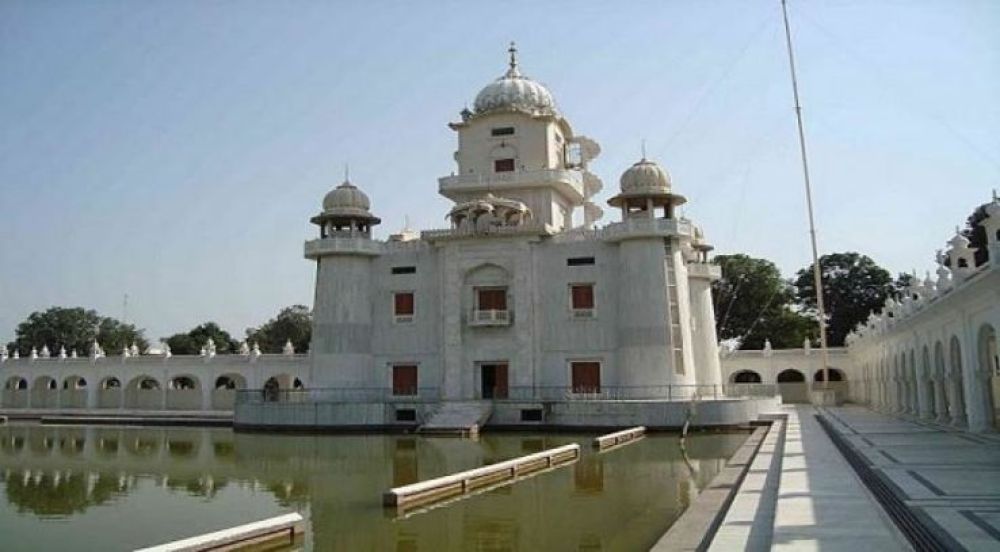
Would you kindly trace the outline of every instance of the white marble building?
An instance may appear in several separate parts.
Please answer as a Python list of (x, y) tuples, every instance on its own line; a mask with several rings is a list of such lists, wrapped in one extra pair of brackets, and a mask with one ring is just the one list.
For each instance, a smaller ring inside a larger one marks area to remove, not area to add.
[(1000, 365), (997, 330), (1000, 326), (1000, 200), (995, 198), (986, 208), (987, 218), (981, 223), (987, 235), (988, 261), (977, 267), (969, 240), (957, 232), (944, 252), (938, 251), (936, 280), (928, 273), (924, 281), (917, 281), (899, 301), (889, 299), (881, 313), (871, 314), (867, 322), (847, 337), (848, 351), (862, 378), (851, 386), (851, 398), (885, 411), (979, 431), (1000, 429)]
[(650, 398), (666, 393), (667, 386), (718, 385), (720, 374), (710, 283), (720, 275), (718, 267), (708, 263), (708, 247), (697, 227), (674, 210), (686, 200), (673, 187), (668, 173), (654, 162), (642, 158), (622, 174), (620, 192), (608, 202), (620, 212), (620, 221), (595, 230), (603, 211), (591, 201), (603, 184), (587, 167), (600, 152), (597, 142), (576, 133), (546, 87), (522, 74), (512, 46), (507, 72), (477, 93), (473, 110), (462, 110), (460, 120), (450, 124), (458, 138), (455, 173), (438, 179), (438, 193), (454, 202), (447, 229), (401, 233), (385, 241), (374, 240), (370, 229), (379, 222), (367, 195), (347, 181), (324, 197), (322, 211), (311, 220), (319, 226), (319, 238), (305, 243), (305, 257), (318, 261), (310, 381), (317, 388), (392, 388), (394, 394), (432, 394), (448, 400), (515, 396), (538, 399), (540, 393), (591, 393), (613, 389)]

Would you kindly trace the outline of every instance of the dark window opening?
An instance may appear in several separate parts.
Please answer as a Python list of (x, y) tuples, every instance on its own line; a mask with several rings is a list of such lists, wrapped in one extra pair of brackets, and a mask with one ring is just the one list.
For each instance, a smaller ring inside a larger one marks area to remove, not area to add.
[(542, 414), (542, 409), (522, 409), (520, 412), (522, 422), (541, 422), (543, 418)]
[(500, 127), (496, 128), (491, 128), (491, 136), (504, 136), (513, 135), (515, 131), (514, 127)]
[(395, 411), (395, 418), (397, 422), (416, 422), (416, 409), (400, 409)]
[(574, 257), (567, 259), (567, 265), (570, 266), (595, 265), (595, 257)]
[(391, 268), (391, 274), (412, 274), (416, 273), (416, 266), (397, 266)]
[(489, 310), (496, 311), (507, 311), (507, 297), (505, 288), (494, 288), (492, 289), (481, 289), (477, 290), (477, 298), (478, 310), (485, 311)]
[(417, 395), (418, 375), (418, 367), (415, 365), (394, 365), (392, 368), (392, 391), (394, 396), (412, 396)]
[(511, 172), (515, 170), (515, 161), (512, 157), (507, 159), (498, 159), (494, 161), (494, 172)]

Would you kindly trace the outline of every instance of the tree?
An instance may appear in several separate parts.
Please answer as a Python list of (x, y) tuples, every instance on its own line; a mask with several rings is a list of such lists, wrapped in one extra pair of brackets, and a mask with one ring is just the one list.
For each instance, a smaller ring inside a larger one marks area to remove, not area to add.
[(95, 339), (99, 342), (103, 349), (110, 354), (115, 354), (134, 343), (143, 350), (148, 346), (143, 330), (109, 317), (102, 317), (94, 310), (90, 310), (79, 307), (53, 307), (43, 312), (32, 312), (15, 330), (15, 341), (9, 345), (17, 349), (22, 356), (29, 354), (32, 347), (40, 349), (44, 346), (48, 348), (52, 354), (56, 354), (61, 346), (69, 352), (75, 349), (81, 355), (88, 354)]
[[(984, 203), (973, 210), (973, 212), (967, 217), (965, 228), (961, 230), (961, 234), (965, 236), (970, 242), (970, 247), (975, 249), (974, 258), (976, 267), (988, 262), (988, 242), (985, 228), (979, 224), (987, 218), (986, 208), (990, 203)], [(950, 260), (945, 263), (950, 266)]]
[[(820, 260), (824, 304), (827, 316), (828, 342), (830, 346), (843, 346), (846, 335), (858, 324), (866, 320), (870, 312), (879, 310), (889, 296), (897, 294), (896, 284), (888, 271), (877, 265), (870, 257), (854, 252), (824, 254)], [(800, 303), (815, 315), (817, 307), (812, 263), (798, 272), (795, 284)], [(900, 285), (904, 285), (908, 277), (900, 276)]]
[(170, 348), (172, 354), (185, 355), (199, 354), (205, 345), (210, 337), (214, 341), (217, 353), (228, 353), (238, 351), (239, 343), (233, 339), (231, 335), (214, 322), (206, 322), (185, 333), (174, 334), (164, 340)]
[(281, 352), (286, 342), (290, 339), (296, 352), (308, 352), (311, 338), (312, 322), (312, 314), (308, 307), (301, 305), (294, 305), (283, 309), (277, 315), (277, 316), (258, 328), (250, 328), (246, 330), (247, 341), (258, 343), (262, 352), (271, 353), (277, 353)]
[(807, 337), (816, 337), (815, 322), (797, 311), (793, 301), (795, 296), (793, 287), (782, 278), (779, 269), (770, 261), (741, 254), (716, 256), (713, 261), (722, 268), (722, 278), (713, 283), (712, 292), (715, 309), (717, 330), (719, 339), (739, 339), (742, 348), (753, 349), (763, 348), (765, 340), (769, 340), (775, 348), (800, 347)]

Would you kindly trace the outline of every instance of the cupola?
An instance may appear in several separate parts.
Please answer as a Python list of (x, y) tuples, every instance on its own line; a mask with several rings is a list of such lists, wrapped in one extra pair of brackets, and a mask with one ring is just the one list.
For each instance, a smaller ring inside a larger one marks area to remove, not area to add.
[(643, 157), (623, 173), (620, 179), (620, 193), (610, 199), (609, 204), (622, 209), (623, 219), (632, 218), (655, 218), (654, 208), (660, 207), (664, 208), (663, 217), (669, 219), (674, 217), (674, 207), (687, 202), (684, 196), (671, 192), (671, 181), (668, 172), (656, 163)]
[(320, 227), (321, 238), (334, 237), (370, 237), (371, 226), (381, 223), (380, 219), (370, 213), (370, 201), (367, 195), (347, 179), (324, 197), (322, 206), (323, 211), (309, 220)]
[(509, 67), (505, 74), (482, 89), (477, 95), (474, 102), (474, 111), (476, 115), (494, 112), (511, 111), (523, 112), (529, 115), (551, 115), (555, 117), (558, 113), (553, 96), (545, 86), (520, 73), (516, 56), (517, 52), (516, 45), (512, 42), (509, 50), (510, 56)]

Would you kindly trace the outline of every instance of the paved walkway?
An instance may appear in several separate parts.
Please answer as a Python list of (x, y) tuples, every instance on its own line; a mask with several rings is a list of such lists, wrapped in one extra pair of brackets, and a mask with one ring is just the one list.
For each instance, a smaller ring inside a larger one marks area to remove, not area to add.
[(995, 434), (976, 434), (890, 416), (857, 407), (824, 408), (836, 429), (891, 482), (890, 487), (917, 515), (925, 525), (944, 540), (950, 548), (971, 550), (1000, 550), (1000, 438)]
[(809, 405), (782, 407), (788, 415), (784, 443), (772, 438), (764, 443), (712, 544), (711, 550), (813, 550), (858, 552), (870, 550), (886, 551), (910, 549), (909, 545), (859, 479), (814, 417), (817, 410)]

